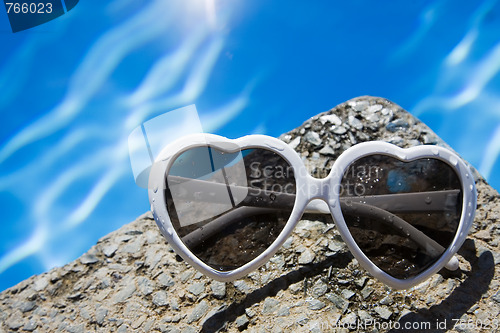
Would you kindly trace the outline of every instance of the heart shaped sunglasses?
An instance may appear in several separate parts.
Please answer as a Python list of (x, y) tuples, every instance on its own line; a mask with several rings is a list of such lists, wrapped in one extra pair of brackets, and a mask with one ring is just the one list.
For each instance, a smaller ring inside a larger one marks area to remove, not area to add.
[(454, 255), (463, 243), (472, 224), (476, 205), (476, 191), (473, 177), (465, 163), (451, 151), (441, 147), (424, 145), (403, 149), (388, 143), (376, 141), (358, 144), (348, 149), (339, 156), (326, 178), (318, 179), (310, 175), (299, 155), (287, 144), (275, 138), (262, 135), (252, 135), (233, 140), (210, 134), (195, 134), (180, 138), (163, 149), (152, 166), (149, 176), (148, 194), (155, 220), (163, 235), (181, 257), (201, 272), (217, 280), (228, 281), (243, 277), (268, 261), (291, 234), (304, 212), (331, 214), (341, 236), (358, 262), (375, 277), (395, 289), (406, 289), (418, 284), (442, 268), (458, 269), (458, 260)]

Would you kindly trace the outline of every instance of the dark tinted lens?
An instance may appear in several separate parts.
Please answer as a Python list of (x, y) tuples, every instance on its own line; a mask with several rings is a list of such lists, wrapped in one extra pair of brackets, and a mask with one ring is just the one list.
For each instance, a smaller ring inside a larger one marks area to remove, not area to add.
[(221, 271), (233, 270), (251, 261), (268, 248), (281, 232), (289, 218), (295, 201), (295, 180), (292, 168), (280, 155), (265, 149), (250, 149), (229, 153), (213, 147), (197, 147), (187, 151), (176, 158), (167, 175), (167, 187), (165, 191), (169, 215), (176, 231), (184, 243), (197, 257), (210, 266)]
[(371, 261), (381, 269), (395, 278), (404, 279), (414, 277), (436, 262), (452, 241), (458, 228), (462, 206), (462, 193), (460, 180), (455, 171), (445, 162), (435, 159), (421, 159), (410, 162), (402, 162), (386, 155), (373, 155), (356, 160), (344, 174), (341, 185), (341, 209), (350, 232), (360, 248)]

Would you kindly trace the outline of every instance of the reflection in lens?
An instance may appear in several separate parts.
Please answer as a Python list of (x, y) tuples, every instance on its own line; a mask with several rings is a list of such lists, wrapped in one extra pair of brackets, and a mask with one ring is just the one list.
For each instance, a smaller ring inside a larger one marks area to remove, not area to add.
[(167, 185), (165, 190), (167, 209), (174, 228), (185, 245), (200, 259), (209, 266), (221, 271), (228, 271), (240, 267), (254, 259), (271, 245), (281, 232), (289, 218), (295, 201), (295, 180), (293, 170), (287, 161), (275, 152), (261, 148), (241, 150), (234, 152), (227, 152), (214, 147), (205, 146), (190, 149), (184, 152), (175, 159), (167, 174)]
[(406, 279), (416, 276), (435, 263), (451, 243), (458, 228), (462, 206), (462, 195), (460, 179), (454, 170), (446, 163), (440, 160), (426, 158), (408, 162), (403, 162), (385, 155), (371, 155), (354, 161), (345, 172), (342, 179), (340, 192), (342, 213), (352, 236), (365, 255), (377, 266), (385, 272), (398, 279)]

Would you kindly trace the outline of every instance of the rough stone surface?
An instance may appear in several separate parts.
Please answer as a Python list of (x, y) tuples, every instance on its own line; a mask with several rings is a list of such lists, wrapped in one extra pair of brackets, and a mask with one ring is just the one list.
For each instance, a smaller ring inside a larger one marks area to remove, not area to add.
[[(102, 238), (82, 257), (64, 266), (30, 278), (0, 293), (0, 332), (128, 332), (132, 331), (171, 332), (237, 332), (247, 330), (251, 332), (346, 332), (354, 331), (385, 332), (391, 329), (355, 328), (358, 324), (368, 322), (409, 324), (422, 323), (446, 323), (436, 332), (488, 332), (496, 330), (488, 326), (469, 328), (466, 323), (488, 323), (500, 318), (500, 196), (476, 173), (478, 200), (475, 221), (466, 241), (459, 252), (460, 270), (453, 272), (443, 270), (410, 290), (394, 291), (366, 273), (348, 251), (329, 216), (306, 214), (285, 244), (268, 263), (239, 281), (231, 283), (216, 282), (200, 274), (178, 257), (160, 234), (149, 212), (135, 221)], [(339, 154), (354, 144), (370, 140), (383, 140), (405, 147), (423, 144), (446, 145), (428, 127), (395, 104), (381, 98), (361, 97), (342, 104), (329, 111), (307, 120), (303, 125), (279, 137), (299, 153), (309, 171), (316, 177), (326, 177)]]

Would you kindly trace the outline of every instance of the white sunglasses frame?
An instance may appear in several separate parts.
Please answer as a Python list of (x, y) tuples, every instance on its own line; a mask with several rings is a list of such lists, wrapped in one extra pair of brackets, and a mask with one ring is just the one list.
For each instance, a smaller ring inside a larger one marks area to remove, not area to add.
[[(315, 199), (326, 201), (339, 233), (354, 257), (358, 260), (359, 264), (373, 276), (394, 289), (408, 289), (427, 279), (445, 266), (458, 266), (458, 260), (453, 257), (465, 240), (474, 219), (477, 196), (474, 179), (468, 166), (453, 152), (440, 146), (422, 145), (404, 149), (382, 141), (374, 141), (357, 144), (344, 151), (334, 163), (330, 173), (326, 178), (320, 179), (311, 176), (297, 152), (281, 140), (265, 135), (249, 135), (233, 140), (217, 135), (200, 133), (183, 137), (169, 144), (161, 151), (151, 169), (149, 180), (148, 193), (154, 218), (162, 234), (175, 251), (187, 262), (204, 274), (218, 281), (232, 281), (245, 276), (267, 262), (288, 238), (305, 211), (308, 203)], [(236, 269), (229, 271), (219, 271), (207, 265), (192, 253), (175, 231), (166, 208), (165, 191), (161, 190), (166, 188), (166, 176), (170, 167), (179, 155), (189, 149), (208, 145), (225, 150), (228, 143), (241, 149), (264, 148), (280, 155), (293, 167), (296, 184), (297, 191), (294, 207), (285, 226), (277, 238), (265, 251), (249, 262)], [(398, 279), (391, 276), (375, 265), (361, 250), (348, 230), (339, 202), (339, 186), (344, 172), (355, 160), (372, 154), (379, 154), (391, 156), (405, 162), (423, 158), (431, 158), (440, 160), (446, 163), (456, 171), (462, 186), (463, 197), (461, 217), (457, 231), (452, 242), (438, 260), (424, 271), (414, 277), (406, 279)]]

